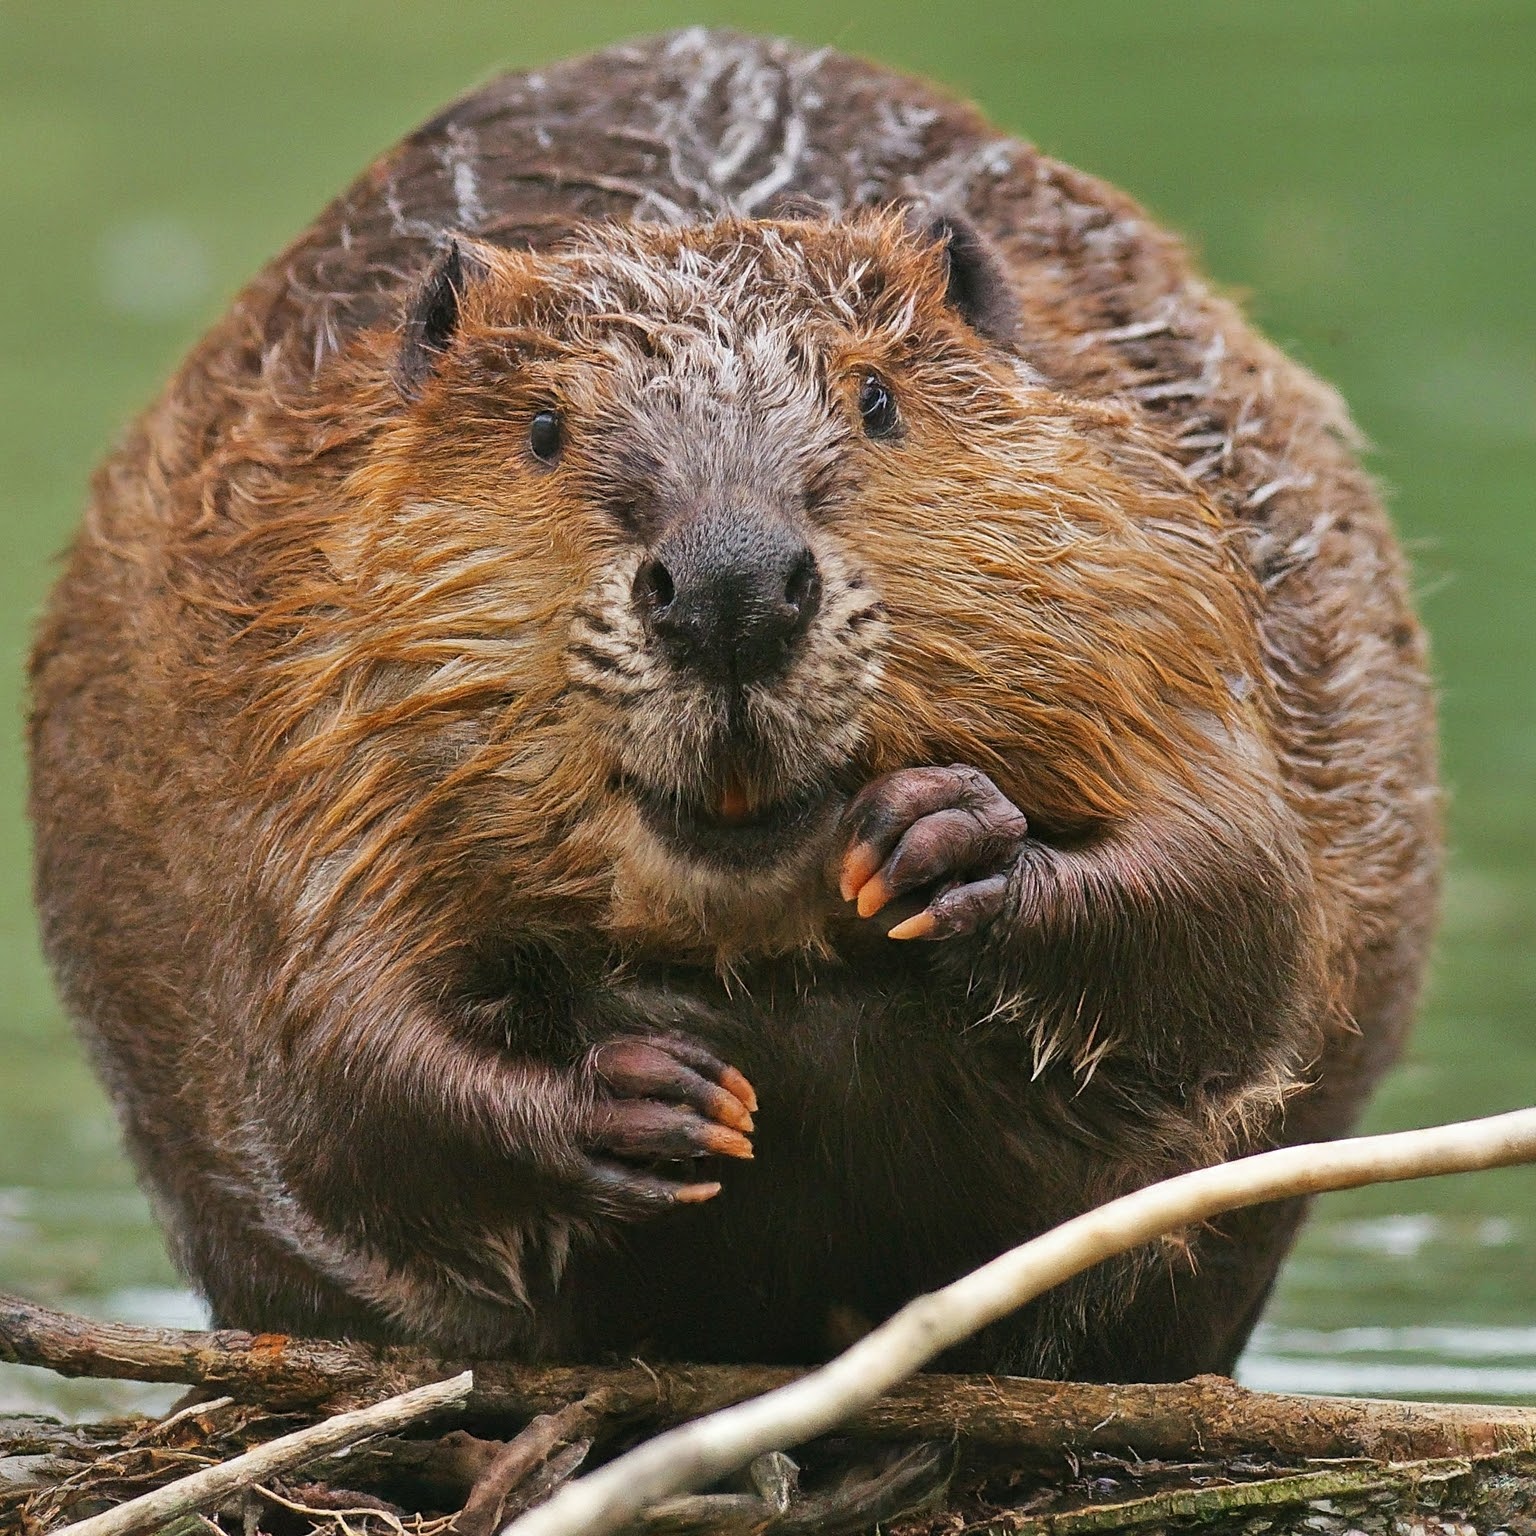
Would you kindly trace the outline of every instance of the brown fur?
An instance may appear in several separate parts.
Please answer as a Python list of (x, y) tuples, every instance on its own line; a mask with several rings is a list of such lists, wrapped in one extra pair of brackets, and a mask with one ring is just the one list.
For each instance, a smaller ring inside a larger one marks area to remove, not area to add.
[[(821, 1349), (830, 1307), (873, 1317), (1100, 1197), (1243, 1148), (1346, 1130), (1412, 1013), (1432, 917), (1438, 848), (1430, 694), (1401, 562), (1335, 396), (1255, 335), (1124, 196), (994, 133), (970, 110), (868, 64), (728, 35), (689, 33), (490, 84), (387, 154), (247, 289), (97, 476), (91, 510), (37, 640), (31, 734), (39, 896), (49, 950), (188, 1273), (227, 1324), (428, 1339), (447, 1348), (575, 1355), (648, 1347), (690, 1357), (804, 1359)], [(713, 496), (795, 522), (818, 554), (827, 593), (803, 657), (730, 734), (704, 695), (660, 670), (626, 605), (635, 566), (679, 509)], [(878, 775), (947, 762), (982, 769), (1030, 819), (1004, 919), (976, 938), (899, 946), (850, 916), (826, 878), (840, 805)], [(1160, 1272), (1128, 1263), (1034, 1307), (964, 1357), (991, 1367), (1148, 1379), (1231, 1365), (1297, 1218), (1271, 1209), (1201, 1234)], [(598, 1097), (586, 1054), (600, 1040), (658, 1030), (682, 1032), (746, 1071), (761, 1095), (754, 1163), (726, 1168), (717, 1200), (640, 1223), (581, 1188), (582, 1139)], [(815, 791), (816, 807), (792, 856), (756, 875), (680, 863), (640, 821), (627, 778), (692, 803), (728, 773), (763, 801)], [(955, 312), (942, 251), (890, 205), (963, 210), (1006, 269), (1018, 340), (1002, 347)], [(402, 394), (399, 321), (411, 285), (449, 229), (473, 236), (453, 344)], [(904, 430), (889, 444), (861, 437), (852, 390), (871, 368), (892, 383)], [(557, 400), (573, 428), (558, 466), (528, 456), (527, 420)]]

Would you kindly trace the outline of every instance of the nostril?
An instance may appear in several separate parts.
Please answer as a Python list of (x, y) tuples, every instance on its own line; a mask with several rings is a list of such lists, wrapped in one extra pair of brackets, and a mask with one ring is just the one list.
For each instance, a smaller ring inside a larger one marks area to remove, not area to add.
[(793, 612), (795, 625), (802, 626), (810, 621), (820, 595), (820, 576), (814, 556), (809, 549), (802, 549), (791, 565), (784, 589), (785, 602)]
[(674, 601), (676, 596), (675, 585), (671, 574), (661, 560), (651, 559), (642, 565), (636, 575), (633, 588), (634, 599), (650, 618), (661, 618)]
[(773, 519), (741, 515), (689, 519), (644, 553), (632, 579), (632, 606), (658, 656), (675, 669), (740, 689), (779, 674), (810, 627), (822, 599), (823, 584), (814, 553), (796, 531)]

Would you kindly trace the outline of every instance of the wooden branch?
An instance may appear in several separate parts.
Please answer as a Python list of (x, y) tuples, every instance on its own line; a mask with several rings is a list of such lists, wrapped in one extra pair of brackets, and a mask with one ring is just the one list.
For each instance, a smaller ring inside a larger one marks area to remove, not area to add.
[[(889, 1442), (962, 1439), (979, 1449), (1005, 1450), (1017, 1458), (1050, 1462), (1063, 1454), (1128, 1453), (1150, 1460), (1183, 1460), (1194, 1446), (1216, 1459), (1255, 1454), (1287, 1459), (1369, 1457), (1379, 1460), (1414, 1460), (1490, 1454), (1501, 1450), (1536, 1451), (1536, 1408), (1309, 1397), (1249, 1391), (1222, 1377), (1201, 1377), (1185, 1383), (1109, 1385), (931, 1373), (912, 1377), (848, 1419), (843, 1428), (853, 1437)], [(607, 1392), (614, 1417), (656, 1428), (668, 1427), (801, 1380), (804, 1372), (765, 1367), (521, 1368), (494, 1362), (475, 1365), (476, 1383), (468, 1408), (522, 1419), (553, 1412), (595, 1390)], [(24, 1449), (41, 1451), (47, 1438), (39, 1427)], [(61, 1444), (71, 1445), (77, 1430), (65, 1425), (57, 1431)], [(502, 1378), (482, 1386), (481, 1373)]]
[(778, 1536), (824, 1536), (828, 1532), (878, 1531), (942, 1497), (955, 1459), (948, 1446), (919, 1445), (874, 1475), (847, 1478), (834, 1489), (798, 1498), (792, 1488), (782, 1489), (782, 1498), (771, 1498), (760, 1484), (758, 1494), (718, 1493), (688, 1495), (652, 1505), (632, 1528), (633, 1536), (757, 1536), (766, 1529)]
[(536, 1416), (498, 1455), (476, 1480), (453, 1525), (457, 1536), (492, 1536), (509, 1517), (536, 1502), (525, 1485), (540, 1463), (547, 1463), (561, 1447), (582, 1446), (571, 1470), (583, 1460), (593, 1441), (582, 1437), (611, 1411), (609, 1397), (601, 1390), (576, 1401), (558, 1412)]
[(342, 1342), (225, 1330), (211, 1331), (145, 1327), (95, 1321), (41, 1307), (18, 1297), (0, 1294), (0, 1362), (42, 1366), (68, 1376), (201, 1385), (219, 1389), (236, 1398), (278, 1408), (310, 1406), (355, 1394), (360, 1400), (395, 1394), (444, 1376), (421, 1352), (407, 1351), (413, 1370), (398, 1372), (391, 1367), (388, 1351), (371, 1350)]
[(794, 1445), (836, 1428), (934, 1357), (1043, 1292), (1110, 1256), (1231, 1210), (1301, 1194), (1536, 1161), (1536, 1108), (1432, 1129), (1279, 1149), (1162, 1181), (1102, 1206), (1004, 1254), (938, 1292), (917, 1298), (828, 1365), (784, 1387), (662, 1434), (567, 1487), (507, 1527), (504, 1536), (597, 1536), (617, 1530), (663, 1499), (708, 1485), (767, 1451)]
[(218, 1465), (191, 1474), (102, 1513), (61, 1528), (56, 1536), (133, 1536), (156, 1529), (177, 1518), (214, 1507), (234, 1493), (326, 1455), (343, 1450), (370, 1436), (398, 1430), (444, 1408), (462, 1405), (469, 1397), (473, 1383), (469, 1372), (448, 1380), (431, 1384), (273, 1440)]
[[(1536, 1408), (1322, 1398), (1252, 1392), (1218, 1376), (1174, 1384), (1106, 1385), (927, 1373), (901, 1383), (845, 1420), (848, 1434), (883, 1441), (964, 1439), (973, 1445), (1046, 1460), (1065, 1452), (1130, 1452), (1147, 1459), (1181, 1460), (1196, 1445), (1217, 1458), (1266, 1453), (1283, 1458), (1368, 1457), (1407, 1461), (1536, 1448)], [(0, 1297), (0, 1357), (75, 1374), (223, 1386), (236, 1398), (281, 1408), (377, 1397), (442, 1378), (467, 1364), (409, 1351), (282, 1337), (98, 1325), (10, 1297)], [(613, 1416), (657, 1428), (673, 1426), (802, 1380), (803, 1370), (749, 1366), (536, 1367), (478, 1360), (469, 1410), (521, 1420), (558, 1411), (593, 1392), (604, 1391)], [(94, 1356), (89, 1340), (99, 1328), (110, 1341), (110, 1355)], [(165, 1374), (167, 1359), (186, 1363), (181, 1374)], [(67, 1354), (52, 1347), (56, 1336), (69, 1340)]]
[(1332, 1468), (1272, 1478), (1166, 1490), (1114, 1503), (1101, 1503), (1037, 1516), (1015, 1515), (1008, 1525), (1010, 1536), (1084, 1536), (1090, 1532), (1127, 1532), (1188, 1522), (1230, 1529), (1261, 1514), (1314, 1503), (1387, 1494), (1421, 1494), (1473, 1476), (1474, 1463), (1464, 1459), (1420, 1461), (1386, 1466)]

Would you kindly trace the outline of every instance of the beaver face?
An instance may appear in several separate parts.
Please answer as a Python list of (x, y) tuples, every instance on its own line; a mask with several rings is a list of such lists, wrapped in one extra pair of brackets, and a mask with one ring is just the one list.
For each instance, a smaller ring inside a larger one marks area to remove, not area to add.
[[(886, 629), (877, 581), (846, 535), (859, 516), (863, 459), (899, 450), (903, 431), (895, 376), (912, 344), (917, 292), (935, 312), (945, 304), (945, 249), (889, 218), (864, 228), (729, 222), (687, 231), (602, 229), (555, 256), (536, 258), (476, 246), (454, 254), (414, 307), (397, 374), (434, 424), (433, 458), (459, 473), (448, 499), (515, 501), (525, 523), (568, 554), (569, 604), (561, 659), (571, 708), (606, 761), (607, 823), (621, 856), (671, 893), (688, 888), (705, 904), (746, 878), (785, 888), (809, 870), (839, 805), (861, 784), (866, 705), (879, 686)], [(500, 487), (465, 487), (461, 468), (481, 455), (492, 424), (505, 456)]]
[[(580, 362), (563, 380), (561, 417), (568, 435), (552, 475), (569, 477), (582, 501), (611, 519), (616, 536), (607, 566), (575, 603), (565, 658), (571, 688), (584, 699), (592, 726), (613, 754), (615, 787), (634, 810), (623, 837), (642, 859), (669, 863), (668, 883), (767, 872), (805, 850), (847, 778), (862, 737), (863, 704), (879, 679), (882, 628), (879, 596), (832, 526), (835, 505), (849, 493), (843, 468), (854, 431), (844, 397), (855, 387), (814, 325), (789, 326), (750, 288), (730, 311), (731, 290), (717, 278), (650, 332), (644, 348), (619, 335), (603, 357)], [(615, 295), (631, 314), (637, 295)]]
[(1231, 635), (1220, 599), (1191, 596), (1190, 561), (1224, 569), (1213, 517), (1189, 485), (1134, 441), (1117, 464), (1099, 441), (1125, 424), (1051, 395), (998, 339), (1012, 322), (1004, 280), (962, 230), (920, 234), (894, 215), (847, 225), (727, 221), (688, 229), (604, 227), (549, 256), (456, 246), (423, 285), (409, 316), (396, 370), (440, 480), (417, 491), (432, 506), (481, 507), (483, 528), (502, 517), (508, 570), (534, 569), (522, 625), (561, 673), (565, 751), (593, 764), (575, 838), (603, 844), (615, 902), (655, 930), (663, 909), (706, 938), (761, 922), (766, 907), (820, 892), (833, 823), (845, 800), (874, 774), (924, 762), (966, 762), (993, 774), (1034, 812), (1074, 825), (1125, 805), (1138, 741), (1155, 755), (1177, 715), (1224, 710)]

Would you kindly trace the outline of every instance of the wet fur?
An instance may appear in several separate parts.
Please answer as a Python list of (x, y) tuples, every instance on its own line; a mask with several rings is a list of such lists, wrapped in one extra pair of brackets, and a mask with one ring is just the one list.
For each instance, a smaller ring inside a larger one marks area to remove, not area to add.
[[(1430, 698), (1401, 563), (1335, 397), (1252, 333), (1124, 197), (1005, 138), (927, 87), (838, 56), (698, 31), (491, 83), (385, 156), (250, 287), (98, 474), (89, 515), (37, 639), (31, 732), (39, 897), (49, 951), (186, 1269), (226, 1324), (429, 1340), (447, 1349), (573, 1356), (648, 1349), (695, 1358), (809, 1359), (825, 1350), (830, 1307), (872, 1318), (1051, 1222), (1150, 1177), (1265, 1143), (1345, 1130), (1411, 1016), (1432, 916), (1438, 847)], [(828, 593), (795, 667), (733, 718), (658, 667), (627, 598), (645, 544), (677, 506), (725, 493), (805, 528)], [(991, 774), (1034, 830), (1010, 885), (1011, 919), (976, 941), (898, 947), (849, 918), (826, 879), (837, 806), (879, 773), (953, 761)], [(1231, 1365), (1297, 1215), (1270, 1209), (1193, 1237), (1190, 1250), (1098, 1273), (980, 1341), (965, 1359), (990, 1368), (1148, 1379)], [(700, 1038), (753, 1079), (762, 1101), (754, 1163), (728, 1168), (718, 1200), (643, 1223), (573, 1192), (594, 1041), (661, 1027)], [(638, 816), (626, 780), (688, 802), (732, 768), (764, 796), (822, 793), (795, 857), (762, 881), (679, 861)], [(959, 315), (944, 248), (910, 206), (963, 210), (1009, 276), (1009, 346)], [(450, 231), (469, 254), (450, 343), (401, 389), (401, 315)], [(890, 379), (905, 425), (894, 443), (861, 438), (850, 391), (865, 366)], [(528, 413), (558, 396), (575, 428), (555, 470), (525, 453)]]

